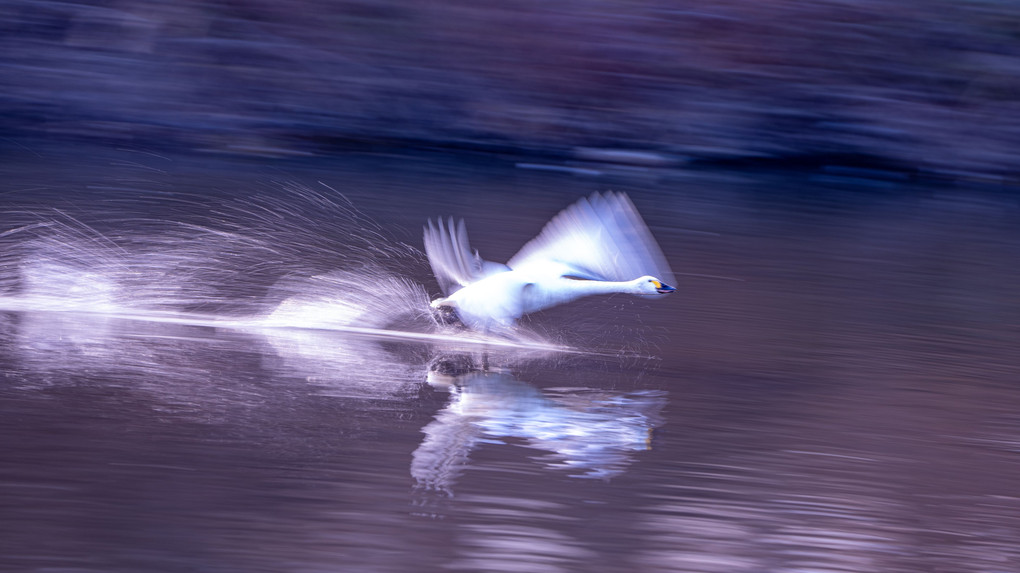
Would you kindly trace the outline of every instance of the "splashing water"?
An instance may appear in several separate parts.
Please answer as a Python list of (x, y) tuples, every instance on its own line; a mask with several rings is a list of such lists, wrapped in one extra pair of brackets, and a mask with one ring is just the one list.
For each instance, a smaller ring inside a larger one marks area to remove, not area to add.
[(303, 278), (288, 278), (276, 284), (272, 291), (277, 297), (282, 295), (282, 301), (263, 321), (264, 326), (279, 327), (320, 328), (325, 329), (355, 325), (367, 328), (382, 328), (401, 318), (426, 325), (436, 323), (428, 311), (428, 294), (422, 286), (371, 267), (366, 266), (356, 271), (339, 271)]
[[(422, 253), (413, 247), (390, 238), (381, 227), (360, 213), (343, 195), (325, 186), (323, 191), (292, 183), (281, 183), (276, 194), (257, 195), (238, 201), (211, 203), (209, 199), (174, 198), (193, 211), (208, 213), (198, 221), (130, 217), (113, 211), (72, 213), (62, 210), (10, 210), (5, 215), (19, 224), (0, 233), (0, 309), (86, 313), (137, 319), (249, 329), (317, 329), (470, 343), (488, 340), (475, 334), (456, 331), (438, 324), (430, 312), (427, 289), (402, 275), (427, 272)], [(552, 347), (543, 340), (523, 333), (519, 341), (490, 340), (492, 344)]]

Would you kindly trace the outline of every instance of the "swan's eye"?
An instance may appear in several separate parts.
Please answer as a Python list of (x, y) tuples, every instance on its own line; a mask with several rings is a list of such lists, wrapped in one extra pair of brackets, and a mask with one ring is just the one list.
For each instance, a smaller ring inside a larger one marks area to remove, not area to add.
[(655, 280), (649, 280), (649, 282), (653, 283), (653, 284), (657, 290), (658, 289), (662, 288), (662, 284), (659, 281)]

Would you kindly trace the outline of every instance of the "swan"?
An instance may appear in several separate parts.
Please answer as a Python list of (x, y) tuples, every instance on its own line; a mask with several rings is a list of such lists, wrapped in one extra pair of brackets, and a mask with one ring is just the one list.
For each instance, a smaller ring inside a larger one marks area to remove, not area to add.
[(487, 332), (509, 330), (524, 315), (591, 295), (621, 293), (658, 298), (675, 291), (672, 272), (651, 233), (626, 194), (609, 192), (581, 199), (552, 218), (537, 236), (526, 244), (505, 264), (486, 261), (470, 248), (464, 221), (429, 220), (424, 230), (425, 251), (434, 274), (446, 296), (433, 301), (430, 306), (438, 312), (454, 312), (467, 327)]

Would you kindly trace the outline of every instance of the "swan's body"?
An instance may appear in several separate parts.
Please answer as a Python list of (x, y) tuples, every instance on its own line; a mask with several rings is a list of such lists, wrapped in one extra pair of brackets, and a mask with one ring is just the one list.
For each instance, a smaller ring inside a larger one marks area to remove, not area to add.
[(536, 238), (529, 242), (505, 265), (484, 261), (469, 247), (463, 220), (455, 228), (452, 218), (446, 227), (440, 219), (436, 227), (430, 222), (425, 231), (424, 244), (433, 272), (447, 296), (433, 301), (433, 308), (452, 308), (467, 326), (482, 330), (509, 328), (523, 315), (591, 295), (621, 293), (657, 297), (676, 290), (663, 282), (672, 280), (672, 275), (658, 246), (627, 196), (622, 194), (607, 193), (580, 200), (553, 218)]

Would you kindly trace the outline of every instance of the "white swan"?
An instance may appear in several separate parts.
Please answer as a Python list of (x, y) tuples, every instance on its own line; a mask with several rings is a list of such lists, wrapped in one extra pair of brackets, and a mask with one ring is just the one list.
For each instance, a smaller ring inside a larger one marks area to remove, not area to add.
[(424, 233), (425, 249), (434, 274), (446, 296), (431, 302), (434, 309), (452, 309), (467, 326), (483, 331), (508, 329), (523, 315), (590, 295), (620, 293), (658, 297), (674, 291), (672, 274), (660, 249), (630, 199), (623, 193), (597, 194), (580, 200), (557, 215), (505, 265), (482, 260), (469, 246), (463, 220), (454, 225), (452, 217), (446, 226), (440, 218), (435, 226), (430, 219)]

